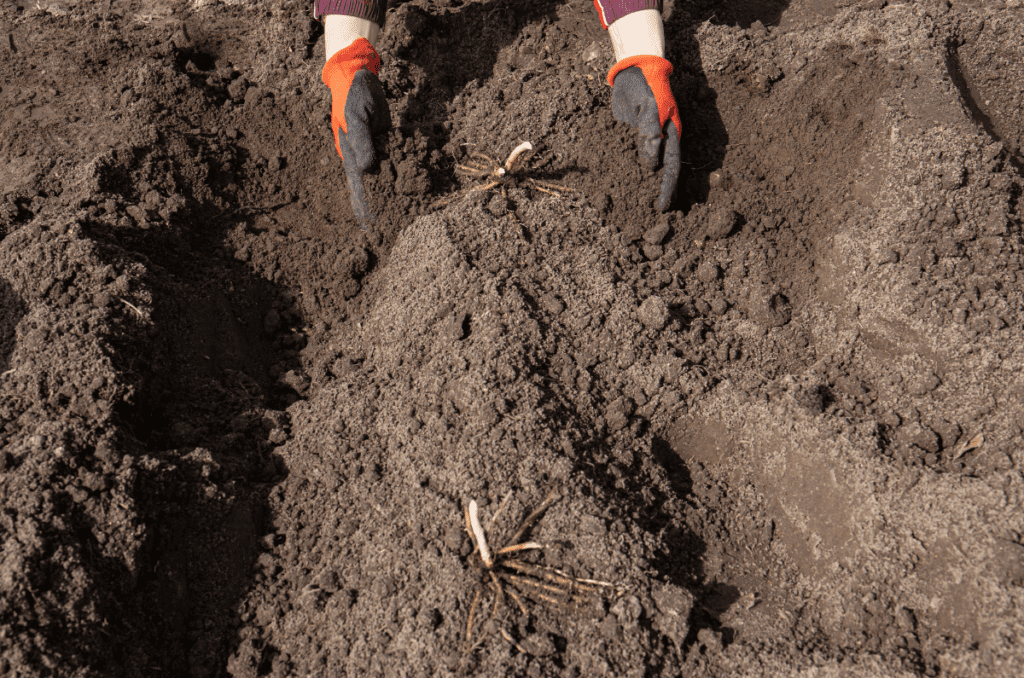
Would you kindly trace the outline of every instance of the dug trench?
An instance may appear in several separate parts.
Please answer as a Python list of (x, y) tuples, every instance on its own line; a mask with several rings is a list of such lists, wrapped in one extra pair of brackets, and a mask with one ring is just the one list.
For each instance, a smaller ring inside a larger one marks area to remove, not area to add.
[[(1014, 675), (1021, 664), (1022, 407), (1020, 154), (1024, 22), (1017, 9), (968, 3), (665, 2), (666, 29), (687, 163), (672, 211), (652, 212), (659, 176), (639, 169), (632, 130), (612, 120), (605, 74), (613, 59), (590, 2), (410, 1), (391, 9), (380, 52), (394, 130), (378, 139), (381, 164), (366, 181), (379, 224), (366, 234), (354, 223), (328, 127), (329, 97), (319, 80), (324, 40), (303, 2), (117, 2), (4, 7), (9, 40), (2, 90), (0, 293), (0, 673), (15, 675), (790, 675), (820, 670), (868, 675)], [(490, 517), (503, 507), (491, 540), (500, 545), (553, 488), (559, 495), (528, 536), (545, 547), (523, 560), (564, 574), (504, 588), (504, 601), (473, 602), (487, 586), (462, 514), (471, 499)], [(501, 158), (523, 139), (538, 146), (527, 175), (565, 188), (554, 197), (521, 180), (486, 192), (455, 170), (474, 151)], [(613, 584), (569, 597), (565, 581)]]

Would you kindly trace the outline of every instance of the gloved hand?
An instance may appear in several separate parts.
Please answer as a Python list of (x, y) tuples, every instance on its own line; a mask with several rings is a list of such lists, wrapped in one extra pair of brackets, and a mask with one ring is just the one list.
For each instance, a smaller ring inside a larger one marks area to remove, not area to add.
[(658, 56), (633, 56), (620, 61), (609, 71), (608, 82), (613, 88), (612, 109), (614, 118), (638, 129), (640, 162), (646, 167), (653, 170), (657, 167), (663, 146), (663, 173), (660, 194), (655, 204), (656, 209), (663, 212), (667, 210), (672, 200), (680, 171), (681, 162), (680, 147), (681, 121), (677, 105), (670, 88), (668, 78), (673, 69), (669, 61)]
[(376, 220), (367, 203), (362, 181), (363, 175), (376, 161), (371, 136), (388, 130), (391, 124), (389, 106), (377, 75), (381, 66), (380, 58), (369, 41), (360, 37), (348, 47), (336, 53), (326, 64), (322, 72), (322, 81), (332, 90), (332, 106), (331, 125), (336, 143), (336, 148), (344, 163), (353, 209), (362, 229), (366, 230)]

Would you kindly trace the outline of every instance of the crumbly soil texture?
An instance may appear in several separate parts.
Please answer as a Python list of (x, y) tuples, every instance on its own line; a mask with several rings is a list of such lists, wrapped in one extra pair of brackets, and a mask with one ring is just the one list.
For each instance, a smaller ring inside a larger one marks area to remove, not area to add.
[[(364, 179), (376, 224), (360, 231), (330, 133), (322, 29), (299, 0), (15, 0), (0, 7), (0, 677), (126, 677), (864, 675), (1020, 676), (1024, 669), (1024, 286), (1021, 197), (1024, 166), (1024, 8), (1020, 1), (666, 0), (664, 14), (673, 88), (682, 116), (683, 171), (669, 212), (653, 211), (661, 175), (638, 165), (635, 132), (612, 117), (606, 74), (614, 57), (589, 0), (417, 0), (392, 4), (380, 47), (392, 128), (375, 140), (380, 161)], [(459, 167), (502, 160), (523, 140), (536, 148), (525, 167), (493, 187)], [(494, 561), (487, 565), (466, 521), (473, 500)]]

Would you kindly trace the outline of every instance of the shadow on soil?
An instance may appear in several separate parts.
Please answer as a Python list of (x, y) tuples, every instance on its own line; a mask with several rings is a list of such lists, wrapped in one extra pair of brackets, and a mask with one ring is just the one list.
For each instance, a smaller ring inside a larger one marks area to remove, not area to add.
[(16, 326), (25, 313), (24, 303), (18, 295), (6, 281), (0, 278), (0, 375), (10, 369), (10, 357), (15, 345), (14, 339)]
[(790, 4), (789, 0), (711, 0), (695, 3), (695, 11), (701, 22), (708, 20), (718, 24), (729, 25), (737, 25), (743, 28), (748, 28), (757, 21), (766, 26), (775, 26), (779, 24), (783, 13)]
[[(289, 423), (285, 408), (300, 396), (279, 377), (300, 365), (295, 349), (282, 335), (300, 318), (285, 288), (266, 281), (224, 254), (225, 233), (237, 220), (222, 219), (224, 205), (237, 199), (214, 179), (215, 198), (190, 191), (183, 179), (177, 187), (186, 207), (168, 220), (134, 228), (92, 222), (86, 228), (107, 260), (131, 260), (145, 265), (152, 309), (145, 344), (121, 347), (140, 388), (132, 405), (119, 409), (127, 449), (145, 461), (135, 488), (136, 508), (145, 528), (134, 588), (126, 594), (121, 664), (176, 675), (216, 675), (237, 643), (238, 603), (253, 583), (260, 542), (269, 520), (268, 494), (287, 472), (273, 449)], [(120, 154), (126, 161), (108, 169), (121, 180), (107, 183), (132, 191), (139, 182), (157, 181), (145, 173), (161, 162), (164, 151), (147, 147)], [(285, 319), (284, 327), (267, 328), (267, 315)]]
[[(689, 631), (682, 647), (689, 648), (698, 643), (698, 635), (701, 630), (708, 629), (720, 635), (723, 646), (728, 646), (735, 638), (734, 630), (722, 625), (720, 618), (740, 597), (740, 591), (734, 586), (714, 581), (706, 583), (703, 561), (707, 548), (706, 543), (692, 531), (674, 527), (665, 531), (666, 550), (654, 564), (663, 575), (681, 586), (685, 586), (694, 595), (694, 606), (691, 611), (689, 622)], [(679, 498), (689, 503), (694, 503), (693, 482), (689, 468), (667, 440), (656, 436), (652, 444), (652, 456), (664, 469), (672, 492)], [(676, 517), (676, 522), (680, 522), (683, 517)]]
[(710, 192), (709, 175), (722, 167), (730, 137), (716, 106), (717, 95), (708, 83), (701, 61), (700, 50), (695, 34), (698, 24), (690, 17), (684, 17), (677, 11), (665, 20), (667, 48), (666, 57), (676, 66), (672, 78), (673, 94), (677, 102), (684, 123), (681, 138), (683, 161), (676, 196), (670, 208), (689, 212), (694, 205), (706, 202)]
[[(590, 466), (589, 472), (594, 481), (619, 500), (619, 505), (627, 507), (637, 524), (648, 533), (659, 536), (664, 548), (656, 554), (650, 564), (658, 573), (657, 578), (688, 590), (695, 598), (688, 622), (689, 631), (681, 647), (685, 653), (692, 648), (699, 649), (703, 642), (698, 636), (703, 629), (711, 630), (725, 648), (735, 640), (735, 630), (722, 624), (721, 617), (740, 597), (740, 590), (729, 584), (707, 580), (703, 562), (709, 545), (687, 524), (686, 516), (665, 507), (681, 503), (692, 505), (706, 503), (694, 496), (692, 475), (687, 465), (666, 439), (655, 435), (651, 449), (651, 460), (661, 468), (652, 475), (664, 477), (663, 485), (648, 481), (649, 476), (639, 460), (622, 473), (621, 459), (605, 464), (596, 463)], [(625, 478), (637, 478), (637, 482), (621, 482)], [(599, 460), (603, 456), (598, 452), (592, 457)]]
[(946, 66), (951, 79), (959, 92), (961, 99), (969, 111), (974, 122), (983, 129), (993, 140), (1004, 144), (1007, 159), (1019, 173), (1024, 174), (1024, 159), (1019, 148), (1015, 148), (1011, 140), (1003, 138), (999, 128), (1006, 125), (998, 125), (979, 104), (976, 85), (971, 81), (963, 67), (958, 50), (955, 44), (947, 45)]

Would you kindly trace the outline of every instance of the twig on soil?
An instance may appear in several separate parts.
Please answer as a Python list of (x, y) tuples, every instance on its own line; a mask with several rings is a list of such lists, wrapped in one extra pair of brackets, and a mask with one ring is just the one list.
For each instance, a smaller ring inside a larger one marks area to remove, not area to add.
[(500, 630), (501, 635), (511, 644), (523, 655), (529, 656), (531, 653), (526, 650), (502, 627)]
[(145, 314), (136, 306), (126, 300), (122, 298), (119, 298), (122, 303), (123, 303), (136, 314), (140, 320), (145, 320)]
[(294, 203), (297, 200), (290, 200), (271, 205), (253, 207), (249, 206), (240, 206), (222, 211), (214, 216), (215, 219), (220, 219), (242, 213), (247, 215), (268, 213), (266, 212), (275, 211)]
[(985, 443), (984, 434), (979, 433), (964, 444), (958, 452), (954, 455), (953, 460), (954, 461), (958, 460), (966, 454), (979, 448)]

